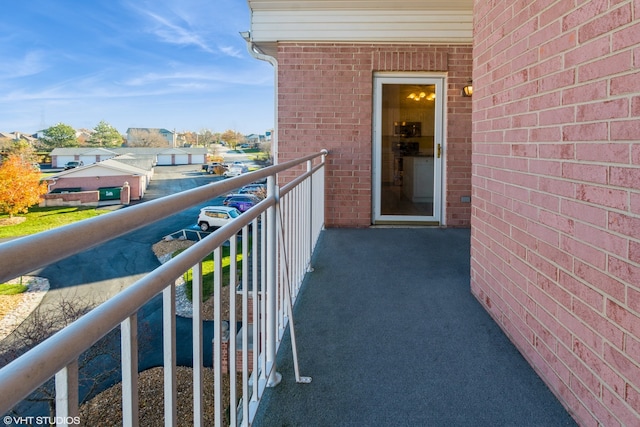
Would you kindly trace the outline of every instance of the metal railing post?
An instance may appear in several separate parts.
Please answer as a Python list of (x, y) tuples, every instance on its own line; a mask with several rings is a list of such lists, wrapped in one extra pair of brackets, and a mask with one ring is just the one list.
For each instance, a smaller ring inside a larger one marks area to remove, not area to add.
[(268, 375), (267, 386), (274, 387), (280, 383), (281, 376), (276, 370), (277, 330), (277, 265), (278, 261), (277, 242), (277, 206), (279, 203), (279, 196), (274, 175), (267, 178), (267, 197), (274, 197), (277, 203), (267, 209), (267, 256), (266, 299), (266, 363)]
[(122, 382), (122, 422), (124, 427), (134, 427), (139, 425), (138, 368), (138, 330), (137, 313), (130, 316), (121, 323), (121, 360)]
[[(313, 164), (310, 159), (307, 163), (307, 172), (310, 173), (309, 180), (308, 205), (309, 212), (308, 225), (308, 231), (309, 245), (308, 249), (310, 254), (313, 252), (314, 239), (313, 238), (315, 217), (314, 212), (314, 196), (313, 187), (314, 183)], [(310, 256), (309, 257), (309, 262), (306, 266), (306, 271), (308, 272), (313, 271), (310, 262)]]
[(73, 419), (78, 416), (79, 401), (78, 390), (79, 383), (78, 360), (76, 359), (60, 371), (55, 376), (55, 390), (56, 394), (55, 398), (56, 416), (62, 419), (62, 423), (57, 425), (68, 425), (73, 424)]

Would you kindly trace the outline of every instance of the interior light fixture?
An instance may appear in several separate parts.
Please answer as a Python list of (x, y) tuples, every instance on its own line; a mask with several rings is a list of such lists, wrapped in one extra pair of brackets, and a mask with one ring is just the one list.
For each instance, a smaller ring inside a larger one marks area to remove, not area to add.
[(462, 90), (462, 96), (469, 97), (471, 97), (473, 93), (473, 91), (472, 80), (469, 80), (467, 85), (464, 86)]
[(424, 100), (431, 101), (435, 100), (435, 93), (430, 93), (428, 94), (424, 92), (419, 92), (421, 93), (412, 93), (407, 96), (407, 99), (411, 99), (415, 101), (419, 101)]

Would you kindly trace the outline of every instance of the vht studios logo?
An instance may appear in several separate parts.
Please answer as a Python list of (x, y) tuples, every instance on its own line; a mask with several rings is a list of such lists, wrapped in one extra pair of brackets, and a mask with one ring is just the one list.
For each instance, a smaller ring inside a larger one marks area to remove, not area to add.
[(26, 416), (20, 417), (10, 416), (6, 416), (2, 419), (5, 425), (14, 425), (18, 426), (23, 425), (78, 425), (80, 424), (80, 417), (59, 417), (37, 416)]

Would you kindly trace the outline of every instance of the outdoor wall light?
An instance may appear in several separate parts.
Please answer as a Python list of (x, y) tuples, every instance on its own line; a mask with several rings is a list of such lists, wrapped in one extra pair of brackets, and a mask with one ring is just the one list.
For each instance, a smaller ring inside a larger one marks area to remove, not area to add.
[(471, 97), (473, 93), (473, 89), (472, 82), (473, 81), (469, 80), (468, 84), (463, 87), (462, 92), (462, 96), (469, 97)]

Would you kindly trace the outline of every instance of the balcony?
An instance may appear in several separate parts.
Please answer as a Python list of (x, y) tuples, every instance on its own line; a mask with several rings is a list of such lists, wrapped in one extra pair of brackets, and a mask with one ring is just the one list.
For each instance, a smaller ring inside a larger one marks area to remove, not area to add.
[(281, 384), (266, 391), (256, 417), (255, 426), (314, 425), (337, 426), (572, 426), (575, 422), (470, 292), (470, 230), (431, 228), (372, 228), (368, 229), (326, 229), (321, 235), (313, 258), (313, 271), (307, 275), (294, 312), (299, 374), (313, 378), (309, 384), (296, 382), (291, 341), (285, 337), (276, 363), (283, 378)]
[[(55, 417), (59, 425), (75, 425), (84, 391), (78, 374), (83, 352), (112, 331), (119, 331), (120, 377), (123, 393), (120, 425), (146, 425), (138, 409), (139, 320), (147, 303), (161, 297), (162, 317), (160, 357), (164, 373), (164, 422), (166, 426), (181, 425), (177, 413), (175, 281), (189, 270), (194, 284), (212, 280), (215, 315), (213, 323), (201, 320), (201, 286), (193, 286), (194, 313), (191, 322), (190, 352), (193, 370), (193, 425), (206, 425), (204, 390), (214, 390), (214, 425), (572, 425), (570, 417), (469, 292), (469, 230), (428, 228), (323, 229), (325, 151), (246, 175), (137, 205), (86, 221), (0, 245), (1, 281), (24, 274), (122, 235), (261, 178), (268, 178), (268, 198), (233, 222), (221, 228), (145, 276), (80, 319), (0, 370), (0, 412), (5, 414), (43, 383), (55, 382)], [(213, 254), (213, 279), (204, 278), (203, 262)], [(279, 172), (298, 176), (283, 186), (276, 185)], [(223, 251), (239, 263), (224, 273)], [(203, 368), (212, 366), (215, 380), (204, 381)], [(221, 298), (223, 285), (235, 290), (228, 301)], [(222, 306), (228, 305), (229, 319), (221, 318)], [(230, 374), (238, 382), (216, 380)]]

